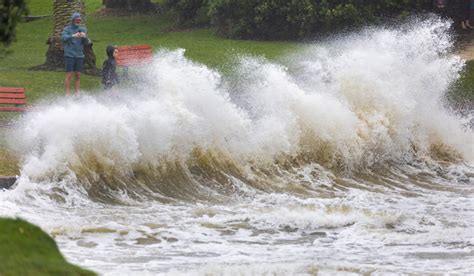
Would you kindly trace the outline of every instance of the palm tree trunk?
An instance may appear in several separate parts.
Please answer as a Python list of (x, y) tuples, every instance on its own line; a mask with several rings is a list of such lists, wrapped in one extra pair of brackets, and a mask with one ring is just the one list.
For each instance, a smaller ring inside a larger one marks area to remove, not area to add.
[[(46, 63), (40, 66), (41, 69), (52, 70), (64, 70), (64, 53), (63, 46), (61, 42), (61, 34), (65, 26), (71, 23), (71, 16), (73, 12), (80, 12), (83, 19), (83, 24), (86, 24), (85, 15), (85, 5), (83, 0), (54, 0), (53, 5), (54, 27), (52, 36), (47, 40), (48, 48), (46, 55)], [(84, 72), (96, 72), (96, 58), (91, 45), (85, 46)]]

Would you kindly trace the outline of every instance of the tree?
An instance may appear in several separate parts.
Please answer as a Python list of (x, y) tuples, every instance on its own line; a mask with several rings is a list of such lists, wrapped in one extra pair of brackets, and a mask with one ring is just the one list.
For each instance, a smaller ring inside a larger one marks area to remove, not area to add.
[(138, 11), (148, 11), (153, 6), (150, 0), (104, 0), (106, 8), (121, 9), (131, 10)]
[(0, 57), (6, 53), (6, 48), (14, 41), (15, 37), (15, 28), (17, 23), (21, 20), (22, 16), (27, 14), (27, 8), (24, 0), (1, 0), (0, 5)]
[[(73, 12), (80, 12), (83, 19), (83, 24), (85, 24), (85, 5), (83, 0), (53, 0), (53, 7), (54, 27), (52, 36), (47, 40), (48, 48), (46, 55), (46, 63), (38, 67), (38, 69), (54, 70), (63, 69), (64, 67), (64, 52), (61, 40), (61, 34), (65, 27), (67, 25), (71, 23), (71, 16)], [(96, 58), (92, 49), (92, 45), (85, 46), (85, 55), (84, 66), (85, 72), (94, 73), (96, 72)]]

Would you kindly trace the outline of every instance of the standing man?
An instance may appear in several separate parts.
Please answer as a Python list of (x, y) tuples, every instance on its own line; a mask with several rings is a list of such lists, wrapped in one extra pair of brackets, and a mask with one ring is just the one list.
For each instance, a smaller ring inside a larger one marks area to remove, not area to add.
[(81, 13), (74, 12), (72, 16), (71, 24), (65, 27), (61, 37), (64, 49), (65, 63), (66, 70), (65, 85), (65, 91), (67, 96), (71, 95), (70, 94), (70, 84), (73, 74), (75, 77), (75, 94), (79, 96), (80, 82), (80, 75), (85, 57), (84, 52), (84, 45), (90, 44), (90, 40), (87, 37), (87, 29), (83, 26), (79, 25), (82, 23)]

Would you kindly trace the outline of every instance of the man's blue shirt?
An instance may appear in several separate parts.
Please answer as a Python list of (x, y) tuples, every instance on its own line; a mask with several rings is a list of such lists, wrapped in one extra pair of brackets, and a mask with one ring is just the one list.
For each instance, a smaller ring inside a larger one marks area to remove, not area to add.
[(81, 58), (85, 58), (84, 51), (84, 45), (89, 42), (87, 38), (73, 37), (73, 33), (74, 34), (78, 32), (82, 32), (87, 33), (87, 29), (85, 27), (72, 24), (66, 26), (63, 32), (61, 37), (64, 49), (64, 53), (65, 57)]

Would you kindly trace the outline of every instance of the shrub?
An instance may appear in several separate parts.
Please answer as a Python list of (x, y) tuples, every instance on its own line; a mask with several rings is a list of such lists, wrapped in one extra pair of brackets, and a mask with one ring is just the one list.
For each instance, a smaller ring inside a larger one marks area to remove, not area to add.
[(365, 24), (381, 21), (385, 18), (398, 16), (431, 7), (431, 0), (307, 0), (228, 0), (209, 0), (208, 7), (208, 14), (219, 33), (229, 37), (267, 39), (290, 39), (301, 38), (318, 33), (355, 27)]
[(201, 25), (205, 24), (209, 22), (209, 18), (207, 16), (207, 0), (166, 0), (163, 2), (163, 6), (166, 11), (170, 11), (176, 14), (177, 23), (181, 26), (194, 25)]
[(0, 4), (0, 56), (4, 55), (8, 46), (15, 40), (15, 29), (16, 25), (21, 19), (23, 15), (27, 14), (27, 9), (25, 1), (21, 0), (3, 0)]
[[(367, 24), (384, 22), (388, 19), (402, 17), (414, 13), (431, 9), (433, 0), (165, 0), (165, 7), (177, 14), (178, 25), (200, 25), (211, 22), (218, 32), (225, 37), (260, 39), (297, 39), (328, 32), (354, 28)], [(452, 1), (452, 10), (456, 9), (456, 1)]]

